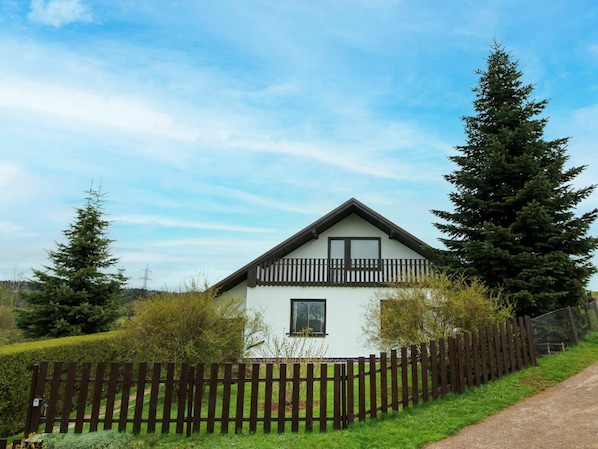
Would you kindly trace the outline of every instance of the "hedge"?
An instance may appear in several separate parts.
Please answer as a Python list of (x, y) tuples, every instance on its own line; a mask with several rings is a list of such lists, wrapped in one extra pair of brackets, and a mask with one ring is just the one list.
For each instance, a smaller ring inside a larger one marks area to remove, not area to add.
[(32, 376), (32, 367), (42, 361), (68, 361), (83, 362), (116, 361), (120, 359), (119, 352), (123, 335), (120, 330), (106, 333), (14, 344), (0, 347), (0, 438), (17, 434), (24, 429), (27, 412)]

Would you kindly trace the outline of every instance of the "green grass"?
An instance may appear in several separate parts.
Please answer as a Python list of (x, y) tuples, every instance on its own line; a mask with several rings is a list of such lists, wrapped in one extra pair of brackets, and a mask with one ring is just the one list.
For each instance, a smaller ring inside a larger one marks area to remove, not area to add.
[(176, 435), (141, 435), (128, 447), (141, 448), (175, 449), (208, 447), (214, 449), (230, 448), (291, 449), (339, 448), (346, 449), (369, 448), (418, 448), (456, 433), (465, 426), (479, 422), (485, 418), (523, 399), (546, 389), (577, 373), (598, 360), (598, 333), (594, 333), (584, 340), (579, 347), (570, 348), (566, 353), (541, 358), (538, 366), (511, 374), (495, 382), (468, 390), (462, 395), (448, 395), (446, 398), (409, 408), (404, 411), (353, 425), (347, 430), (308, 434), (304, 433), (225, 435), (194, 435), (189, 439)]

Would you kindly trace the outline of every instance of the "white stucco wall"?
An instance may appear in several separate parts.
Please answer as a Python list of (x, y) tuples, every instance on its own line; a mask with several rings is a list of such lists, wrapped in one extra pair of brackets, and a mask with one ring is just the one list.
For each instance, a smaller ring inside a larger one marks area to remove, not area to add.
[[(326, 357), (350, 357), (365, 356), (377, 352), (375, 348), (367, 348), (361, 338), (361, 329), (363, 306), (375, 294), (376, 288), (301, 287), (284, 286), (286, 287), (257, 287), (248, 289), (246, 304), (249, 309), (263, 310), (265, 320), (270, 328), (271, 335), (280, 338), (302, 338), (286, 336), (290, 333), (291, 299), (326, 299), (326, 337), (310, 337), (312, 344), (327, 346)], [(253, 357), (263, 357), (259, 350), (254, 352)]]

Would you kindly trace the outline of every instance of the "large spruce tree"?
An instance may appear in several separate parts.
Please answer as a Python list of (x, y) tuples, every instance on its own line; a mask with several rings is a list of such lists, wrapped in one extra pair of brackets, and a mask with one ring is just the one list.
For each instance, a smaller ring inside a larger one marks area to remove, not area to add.
[(106, 230), (110, 223), (103, 218), (101, 192), (90, 188), (84, 207), (76, 209), (76, 219), (69, 229), (63, 231), (68, 243), (57, 243), (56, 251), (48, 251), (49, 259), (53, 264), (42, 270), (33, 270), (32, 290), (26, 295), (27, 307), (18, 311), (17, 324), (30, 338), (55, 337), (96, 333), (109, 330), (111, 325), (117, 318), (125, 279), (122, 270), (108, 272), (118, 261), (110, 252), (111, 240), (106, 237)]
[(590, 226), (598, 214), (596, 209), (576, 217), (576, 208), (596, 187), (575, 188), (572, 181), (586, 168), (582, 166), (568, 168), (566, 150), (568, 138), (545, 140), (543, 136), (547, 119), (540, 116), (548, 102), (529, 99), (534, 87), (522, 82), (518, 65), (500, 44), (494, 43), (485, 70), (478, 70), (479, 83), (473, 90), (476, 95), (473, 105), (476, 115), (464, 117), (466, 145), (456, 147), (457, 155), (449, 157), (459, 168), (444, 177), (456, 188), (449, 196), (455, 211), (431, 211), (445, 222), (434, 224), (448, 237), (440, 239), (446, 247), (439, 258), (450, 269), (482, 278), (491, 288), (502, 288), (505, 294), (517, 301), (517, 312), (534, 316), (569, 305), (579, 304), (590, 276), (596, 271), (589, 258), (598, 244), (598, 239), (588, 235)]

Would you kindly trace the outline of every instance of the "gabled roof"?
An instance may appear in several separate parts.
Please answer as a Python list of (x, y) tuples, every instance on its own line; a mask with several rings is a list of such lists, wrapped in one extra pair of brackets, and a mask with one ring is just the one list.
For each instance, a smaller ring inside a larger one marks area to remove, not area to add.
[(321, 218), (249, 263), (212, 287), (223, 292), (229, 290), (247, 279), (249, 269), (269, 259), (282, 258), (301, 246), (313, 239), (317, 239), (319, 235), (352, 214), (355, 214), (387, 234), (390, 238), (400, 242), (422, 256), (427, 257), (427, 249), (431, 247), (422, 241), (387, 219), (354, 198), (352, 198)]

